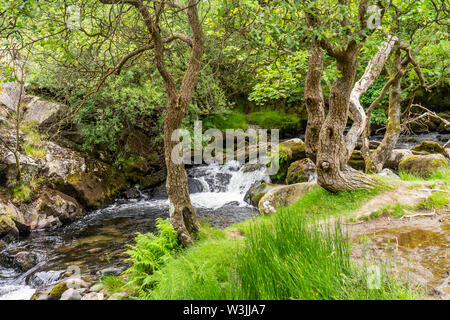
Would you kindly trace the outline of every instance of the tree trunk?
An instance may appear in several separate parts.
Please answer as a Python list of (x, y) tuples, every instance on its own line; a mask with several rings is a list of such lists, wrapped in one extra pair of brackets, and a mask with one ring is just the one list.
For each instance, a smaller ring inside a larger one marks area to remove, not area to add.
[(329, 111), (321, 129), (319, 137), (319, 144), (317, 156), (318, 184), (329, 191), (335, 192), (372, 187), (375, 184), (371, 178), (363, 173), (350, 168), (347, 164), (347, 150), (343, 135), (345, 127), (347, 122), (350, 96), (357, 69), (357, 61), (359, 50), (359, 46), (354, 43), (349, 44), (346, 52), (337, 59), (337, 67), (341, 76), (335, 80), (330, 93), (329, 106)]
[[(165, 48), (158, 23), (159, 15), (154, 19), (150, 14), (146, 6), (142, 1), (137, 1), (136, 5), (152, 38), (154, 45), (155, 63), (163, 79), (168, 99), (167, 112), (164, 121), (164, 136), (165, 160), (167, 171), (166, 187), (170, 205), (169, 211), (171, 224), (177, 232), (180, 242), (185, 246), (192, 245), (194, 233), (200, 228), (198, 218), (190, 200), (186, 170), (183, 164), (175, 164), (171, 157), (173, 149), (178, 142), (172, 140), (172, 134), (175, 130), (180, 129), (186, 109), (191, 99), (200, 72), (205, 40), (200, 19), (198, 15), (198, 0), (188, 0), (186, 8), (179, 8), (185, 12), (193, 35), (191, 41), (192, 45), (188, 65), (178, 92), (175, 81), (166, 66), (164, 55)], [(160, 13), (161, 4), (159, 4), (156, 11)]]
[[(400, 49), (397, 49), (394, 61), (394, 72), (387, 84), (389, 87), (389, 99), (388, 122), (383, 140), (376, 150), (370, 153), (368, 146), (368, 133), (363, 137), (366, 143), (363, 143), (363, 156), (365, 160), (366, 173), (378, 173), (382, 171), (385, 162), (394, 148), (400, 135), (401, 129), (401, 104), (403, 100), (402, 96), (401, 84), (403, 77), (407, 71), (409, 60), (407, 55), (402, 61)], [(376, 101), (379, 101), (383, 98), (385, 91), (384, 87), (379, 100), (377, 97)], [(366, 131), (370, 134), (370, 126)]]
[(306, 155), (314, 162), (316, 162), (320, 131), (325, 118), (324, 103), (323, 93), (322, 91), (321, 82), (323, 71), (323, 53), (318, 44), (314, 41), (310, 54), (309, 61), (309, 68), (307, 74), (305, 86), (305, 93), (306, 107), (308, 115), (308, 120), (305, 135), (305, 141)]
[(164, 121), (164, 136), (165, 160), (167, 171), (166, 187), (169, 199), (170, 206), (169, 211), (171, 224), (177, 232), (179, 240), (185, 246), (190, 246), (193, 242), (193, 236), (195, 232), (199, 230), (199, 222), (195, 210), (191, 204), (188, 187), (188, 183), (186, 171), (183, 163), (179, 164), (174, 163), (171, 157), (174, 147), (178, 142), (172, 140), (172, 133), (181, 127), (182, 122), (186, 106), (186, 102), (181, 98), (171, 97), (168, 103), (167, 112)]
[(345, 139), (347, 150), (347, 160), (349, 160), (356, 145), (358, 139), (362, 134), (367, 122), (367, 116), (360, 102), (361, 97), (375, 81), (381, 72), (395, 44), (398, 40), (397, 37), (389, 35), (384, 43), (380, 47), (378, 51), (369, 62), (362, 77), (360, 79), (355, 85), (350, 96), (350, 109), (353, 121), (351, 128), (347, 134)]

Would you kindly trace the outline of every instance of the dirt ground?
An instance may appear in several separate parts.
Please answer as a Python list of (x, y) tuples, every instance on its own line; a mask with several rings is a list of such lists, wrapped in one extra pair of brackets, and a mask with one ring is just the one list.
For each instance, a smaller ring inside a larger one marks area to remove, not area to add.
[[(386, 269), (423, 293), (426, 299), (450, 299), (450, 206), (439, 210), (421, 210), (408, 213), (401, 218), (395, 218), (386, 214), (374, 219), (345, 224), (352, 244), (352, 257), (359, 264), (366, 264), (381, 263), (387, 265)], [(439, 186), (423, 185), (410, 188), (411, 184), (403, 184), (396, 190), (387, 192), (376, 197), (369, 201), (359, 210), (353, 213), (353, 217), (361, 217), (383, 208), (390, 204), (400, 204), (412, 206), (429, 197), (432, 191), (441, 190)]]

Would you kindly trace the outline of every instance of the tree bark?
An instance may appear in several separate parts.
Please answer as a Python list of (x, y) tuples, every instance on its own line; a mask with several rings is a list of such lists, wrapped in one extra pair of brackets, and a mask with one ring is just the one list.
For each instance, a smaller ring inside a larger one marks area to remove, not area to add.
[(365, 160), (366, 173), (378, 173), (382, 171), (385, 162), (394, 148), (397, 142), (401, 132), (401, 104), (403, 100), (402, 96), (401, 83), (404, 76), (408, 70), (408, 65), (410, 61), (410, 56), (408, 53), (402, 61), (400, 47), (395, 51), (394, 68), (390, 79), (383, 89), (380, 95), (370, 107), (368, 111), (371, 112), (378, 102), (384, 97), (387, 85), (389, 88), (389, 98), (388, 121), (385, 134), (381, 143), (373, 152), (370, 152), (368, 145), (368, 137), (370, 134), (370, 127), (368, 124), (363, 137), (363, 148), (362, 153)]
[(347, 150), (347, 160), (349, 160), (356, 145), (358, 139), (361, 135), (366, 125), (367, 119), (365, 111), (360, 102), (361, 95), (363, 95), (379, 76), (393, 48), (398, 40), (397, 37), (389, 35), (384, 43), (380, 47), (378, 51), (369, 62), (362, 77), (359, 80), (354, 86), (350, 96), (350, 110), (353, 121), (351, 128), (347, 134), (345, 139)]
[(318, 181), (319, 185), (331, 192), (335, 192), (372, 187), (374, 184), (373, 180), (368, 176), (351, 168), (347, 164), (347, 150), (343, 135), (347, 120), (349, 108), (349, 102), (354, 80), (356, 75), (358, 54), (361, 47), (354, 42), (351, 42), (343, 53), (336, 57), (337, 67), (341, 76), (334, 81), (330, 94), (329, 103), (329, 111), (321, 129), (319, 137), (319, 144), (317, 156), (317, 161)]
[(164, 81), (168, 99), (167, 111), (164, 120), (164, 136), (165, 160), (167, 171), (166, 187), (169, 199), (169, 211), (171, 224), (177, 232), (179, 240), (186, 247), (193, 243), (195, 233), (200, 227), (197, 215), (191, 203), (189, 194), (187, 176), (184, 164), (177, 164), (171, 158), (173, 150), (178, 142), (172, 141), (172, 133), (181, 127), (182, 121), (187, 107), (191, 99), (200, 72), (205, 40), (197, 9), (198, 1), (194, 0), (188, 0), (186, 8), (179, 8), (185, 11), (193, 36), (191, 40), (192, 46), (188, 65), (179, 90), (177, 90), (175, 82), (166, 66), (164, 58), (164, 41), (161, 36), (158, 21), (162, 9), (161, 5), (156, 7), (155, 19), (151, 16), (147, 8), (142, 1), (138, 1), (137, 7), (152, 37), (154, 45), (155, 63)]
[(310, 54), (309, 61), (309, 66), (306, 79), (305, 88), (305, 95), (306, 107), (308, 115), (308, 120), (305, 135), (305, 141), (306, 155), (314, 162), (316, 162), (320, 131), (325, 118), (324, 103), (323, 93), (322, 91), (321, 82), (323, 71), (323, 53), (318, 44), (314, 41)]

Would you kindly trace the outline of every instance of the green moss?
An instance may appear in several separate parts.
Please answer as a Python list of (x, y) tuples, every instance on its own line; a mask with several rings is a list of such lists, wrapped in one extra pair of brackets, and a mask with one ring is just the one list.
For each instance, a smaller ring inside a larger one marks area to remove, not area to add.
[(26, 154), (34, 158), (36, 158), (45, 159), (46, 155), (46, 151), (45, 149), (40, 147), (36, 147), (32, 145), (28, 144), (24, 144), (23, 147)]
[(49, 293), (49, 297), (54, 299), (59, 298), (60, 298), (65, 291), (69, 289), (68, 288), (67, 285), (65, 281), (59, 283), (52, 288)]
[(13, 190), (13, 202), (21, 204), (21, 203), (25, 203), (29, 202), (32, 198), (34, 191), (28, 183), (22, 182), (14, 187)]

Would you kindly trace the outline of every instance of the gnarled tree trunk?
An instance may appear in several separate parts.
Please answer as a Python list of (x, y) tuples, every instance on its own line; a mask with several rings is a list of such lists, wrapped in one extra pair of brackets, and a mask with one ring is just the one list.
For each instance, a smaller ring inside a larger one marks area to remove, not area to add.
[(314, 162), (316, 162), (316, 158), (319, 140), (320, 131), (325, 118), (324, 104), (324, 100), (322, 91), (321, 82), (323, 71), (323, 53), (318, 44), (314, 41), (310, 54), (309, 61), (309, 68), (307, 74), (305, 86), (305, 93), (306, 107), (308, 115), (308, 120), (305, 135), (305, 141), (306, 155)]
[(343, 134), (347, 121), (350, 96), (357, 69), (357, 59), (360, 48), (355, 42), (351, 42), (348, 46), (345, 52), (336, 59), (337, 63), (337, 67), (341, 76), (335, 80), (330, 93), (329, 106), (329, 111), (321, 129), (319, 137), (319, 144), (317, 156), (318, 181), (319, 185), (331, 192), (336, 192), (371, 187), (374, 183), (371, 178), (363, 173), (350, 168), (347, 164), (347, 150)]

